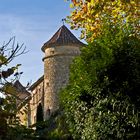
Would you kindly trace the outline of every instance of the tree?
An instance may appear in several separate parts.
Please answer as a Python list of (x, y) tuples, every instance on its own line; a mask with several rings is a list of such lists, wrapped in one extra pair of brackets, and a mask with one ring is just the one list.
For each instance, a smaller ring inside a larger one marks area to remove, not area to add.
[(107, 24), (110, 25), (110, 30), (114, 31), (114, 26), (120, 26), (121, 29), (123, 29), (125, 25), (127, 28), (127, 23), (133, 27), (133, 31), (132, 34), (138, 37), (139, 37), (139, 16), (140, 4), (138, 0), (72, 0), (71, 6), (73, 9), (72, 13), (71, 14), (68, 18), (70, 19), (68, 20), (71, 25), (71, 28), (77, 29), (80, 28), (82, 29), (81, 33), (81, 38), (85, 38), (90, 42), (95, 38), (98, 36), (103, 34), (104, 32), (104, 30), (103, 30), (106, 26)]
[(70, 130), (72, 134), (75, 139), (94, 139), (92, 140), (101, 139), (139, 139), (140, 137), (139, 133), (140, 129), (139, 127), (140, 123), (139, 117), (140, 107), (140, 98), (139, 94), (140, 78), (140, 47), (139, 45), (140, 41), (136, 38), (128, 37), (123, 39), (120, 45), (113, 46), (110, 48), (103, 44), (100, 39), (95, 42), (82, 50), (81, 56), (75, 59), (74, 63), (71, 68), (70, 82), (66, 89), (63, 90), (61, 94), (61, 99), (68, 124)]
[[(119, 1), (93, 1), (84, 1), (81, 0), (77, 1), (73, 1), (75, 9), (70, 17), (70, 22), (73, 28), (82, 28), (82, 36), (88, 41), (88, 45), (81, 50), (81, 55), (75, 59), (71, 67), (70, 80), (69, 85), (61, 92), (60, 96), (62, 104), (66, 116), (66, 120), (70, 131), (74, 139), (81, 139), (85, 140), (90, 139), (96, 140), (97, 139), (110, 139), (108, 140), (117, 139), (139, 139), (140, 137), (139, 130), (140, 122), (139, 118), (140, 106), (139, 85), (140, 87), (140, 42), (138, 26), (137, 26), (139, 21), (138, 14), (139, 6), (137, 8), (138, 2), (134, 1), (129, 2)], [(119, 14), (118, 16), (112, 15), (115, 11)], [(137, 15), (130, 15), (134, 12)], [(99, 22), (95, 22), (97, 18)], [(98, 26), (95, 25), (98, 23)]]
[(15, 44), (15, 37), (12, 37), (5, 45), (4, 43), (2, 47), (0, 47), (0, 93), (4, 95), (4, 98), (1, 98), (0, 107), (0, 139), (7, 140), (18, 139), (18, 140), (28, 133), (28, 128), (27, 130), (24, 126), (20, 125), (19, 118), (17, 117), (17, 113), (20, 112), (20, 109), (18, 109), (16, 104), (17, 100), (20, 100), (17, 93), (18, 92), (14, 86), (13, 85), (16, 80), (19, 79), (19, 78), (22, 73), (23, 72), (19, 72), (18, 69), (21, 64), (17, 64), (16, 66), (10, 67), (9, 66), (10, 62), (14, 60), (15, 58), (16, 57), (22, 54), (26, 53), (26, 46), (25, 48), (23, 43), (22, 45), (17, 44), (19, 43)]

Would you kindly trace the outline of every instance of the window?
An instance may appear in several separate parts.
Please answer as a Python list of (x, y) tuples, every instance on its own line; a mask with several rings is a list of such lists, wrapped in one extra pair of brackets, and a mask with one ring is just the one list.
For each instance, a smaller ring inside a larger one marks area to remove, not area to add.
[(46, 82), (46, 87), (49, 87), (50, 83), (49, 85), (49, 82)]
[(39, 93), (36, 93), (36, 102), (40, 101), (39, 100)]
[(51, 49), (50, 54), (54, 54), (54, 50), (52, 50)]
[(35, 97), (34, 93), (32, 99), (33, 97), (33, 105), (35, 103), (35, 99), (34, 95)]
[(34, 123), (36, 123), (36, 116), (34, 116)]

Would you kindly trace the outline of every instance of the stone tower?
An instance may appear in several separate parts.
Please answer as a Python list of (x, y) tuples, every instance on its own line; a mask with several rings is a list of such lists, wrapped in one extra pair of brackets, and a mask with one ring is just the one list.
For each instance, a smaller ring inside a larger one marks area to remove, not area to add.
[[(77, 39), (68, 29), (67, 27), (63, 25), (52, 37), (49, 41), (48, 41), (42, 46), (42, 50), (45, 54), (45, 55), (43, 59), (44, 65), (44, 75), (40, 77), (37, 81), (32, 84), (30, 88), (31, 94), (31, 99), (29, 102), (28, 124), (31, 125), (41, 120), (46, 120), (52, 112), (56, 111), (59, 107), (58, 94), (61, 88), (65, 87), (67, 85), (69, 78), (69, 71), (71, 62), (74, 57), (79, 55), (80, 53), (80, 49), (84, 44)], [(40, 116), (42, 117), (37, 117)]]
[(69, 77), (69, 70), (72, 59), (80, 54), (80, 50), (79, 48), (84, 45), (84, 44), (77, 39), (68, 29), (65, 25), (64, 25), (59, 28), (59, 29), (53, 36), (53, 37), (42, 46), (42, 50), (45, 54), (45, 57), (43, 58), (44, 66), (44, 110), (44, 119), (46, 119), (48, 115), (52, 112), (53, 112), (59, 108), (58, 94), (61, 88), (66, 87), (64, 86), (68, 83)]

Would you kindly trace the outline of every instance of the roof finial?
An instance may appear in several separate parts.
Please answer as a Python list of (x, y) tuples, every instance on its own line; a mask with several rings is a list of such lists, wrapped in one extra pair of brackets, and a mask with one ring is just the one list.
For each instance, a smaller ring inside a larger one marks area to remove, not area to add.
[(67, 18), (64, 18), (62, 20), (64, 26), (66, 19)]

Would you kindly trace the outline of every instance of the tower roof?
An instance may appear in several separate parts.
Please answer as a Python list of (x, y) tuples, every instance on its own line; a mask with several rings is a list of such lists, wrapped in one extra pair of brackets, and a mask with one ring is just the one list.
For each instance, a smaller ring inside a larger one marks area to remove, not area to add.
[(42, 47), (42, 51), (44, 52), (45, 48), (53, 46), (67, 45), (71, 45), (82, 46), (85, 44), (83, 43), (77, 39), (65, 25), (64, 25), (60, 27), (57, 32), (53, 35), (51, 39), (45, 43)]

